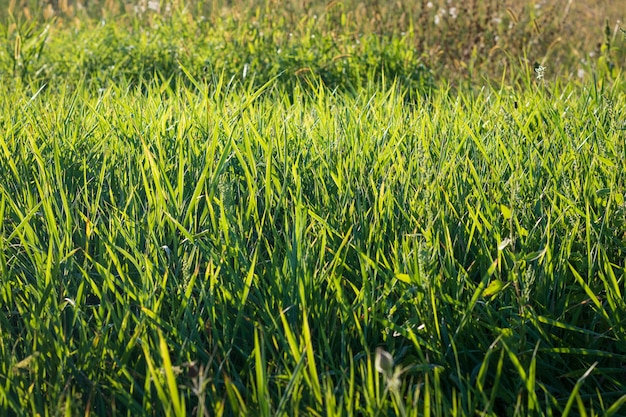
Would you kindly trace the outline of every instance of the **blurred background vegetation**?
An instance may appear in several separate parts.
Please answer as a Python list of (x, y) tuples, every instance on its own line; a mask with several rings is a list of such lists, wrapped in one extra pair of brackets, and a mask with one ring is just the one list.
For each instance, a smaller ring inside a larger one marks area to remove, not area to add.
[(212, 0), (208, 1), (154, 0), (0, 0), (0, 22), (1, 28), (0, 69), (19, 78), (84, 77), (91, 81), (136, 77), (143, 79), (159, 75), (167, 80), (181, 70), (181, 65), (198, 78), (209, 73), (221, 72), (228, 77), (253, 77), (259, 84), (278, 76), (291, 79), (313, 72), (329, 87), (355, 88), (384, 76), (417, 89), (432, 85), (433, 80), (446, 79), (453, 84), (487, 79), (509, 83), (532, 78), (534, 66), (540, 64), (547, 68), (546, 78), (584, 79), (591, 76), (613, 80), (626, 64), (626, 32), (622, 31), (626, 10), (621, 1), (532, 0), (528, 1), (474, 0), (323, 1), (315, 0)]

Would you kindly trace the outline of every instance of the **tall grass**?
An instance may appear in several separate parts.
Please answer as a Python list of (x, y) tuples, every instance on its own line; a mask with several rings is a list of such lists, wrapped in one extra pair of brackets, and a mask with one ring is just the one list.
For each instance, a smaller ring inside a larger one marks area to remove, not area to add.
[[(527, 89), (489, 88), (456, 94), (442, 87), (421, 100), (406, 103), (407, 90), (392, 82), (359, 90), (359, 95), (333, 93), (311, 76), (309, 86), (287, 91), (274, 81), (252, 88), (230, 86), (222, 76), (183, 83), (153, 82), (143, 88), (111, 85), (99, 91), (81, 87), (7, 92), (2, 95), (0, 158), (1, 308), (0, 410), (19, 415), (93, 414), (200, 415), (243, 414), (381, 414), (439, 415), (618, 414), (624, 401), (624, 253), (626, 246), (624, 188), (624, 97), (618, 84), (603, 91), (566, 85), (529, 85)], [(373, 365), (376, 346), (389, 351), (402, 371), (398, 395), (392, 395)]]
[[(574, 81), (551, 62), (537, 59), (546, 72), (533, 70), (534, 56), (518, 56), (516, 69), (470, 83), (461, 77), (447, 81), (436, 69), (454, 65), (433, 66), (416, 42), (417, 29), (404, 33), (349, 33), (360, 24), (358, 11), (334, 3), (317, 16), (293, 22), (296, 4), (272, 21), (270, 3), (224, 18), (218, 1), (206, 22), (187, 10), (122, 16), (114, 23), (111, 1), (100, 24), (86, 19), (69, 24), (70, 10), (43, 25), (16, 12), (2, 28), (0, 110), (0, 415), (618, 415), (624, 412), (626, 386), (622, 376), (626, 359), (624, 282), (626, 270), (625, 91), (619, 47), (622, 38), (606, 27), (598, 62), (586, 64), (590, 75)], [(395, 6), (375, 5), (381, 12), (368, 29), (385, 28)], [(489, 3), (467, 3), (487, 16)], [(443, 45), (455, 40), (439, 31)]]

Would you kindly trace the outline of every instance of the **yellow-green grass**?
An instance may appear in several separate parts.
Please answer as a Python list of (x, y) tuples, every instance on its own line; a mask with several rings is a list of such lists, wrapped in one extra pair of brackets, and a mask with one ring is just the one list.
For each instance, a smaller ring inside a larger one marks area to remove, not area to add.
[[(626, 86), (620, 71), (589, 64), (587, 76), (580, 80), (560, 79), (548, 62), (544, 77), (520, 60), (515, 77), (450, 84), (420, 63), (408, 38), (363, 36), (361, 44), (339, 41), (345, 47), (361, 48), (369, 59), (343, 61), (321, 47), (333, 37), (324, 33), (284, 45), (287, 65), (273, 65), (270, 41), (241, 50), (247, 31), (214, 32), (196, 39), (198, 26), (181, 27), (179, 17), (150, 26), (134, 20), (135, 29), (109, 23), (72, 31), (16, 21), (21, 49), (15, 54), (16, 32), (6, 31), (0, 99), (0, 415), (620, 415), (626, 411), (624, 293), (626, 246), (625, 176)], [(242, 36), (219, 50), (219, 34)]]

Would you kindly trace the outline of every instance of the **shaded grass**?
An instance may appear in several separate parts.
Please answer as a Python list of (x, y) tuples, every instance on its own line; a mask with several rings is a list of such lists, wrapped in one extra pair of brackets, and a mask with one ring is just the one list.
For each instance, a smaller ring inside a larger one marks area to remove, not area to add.
[(422, 61), (419, 52), (408, 36), (378, 36), (374, 34), (355, 35), (346, 28), (337, 33), (329, 31), (314, 19), (305, 20), (292, 34), (287, 24), (274, 22), (263, 14), (259, 22), (243, 22), (229, 18), (213, 23), (198, 19), (182, 10), (173, 16), (152, 15), (148, 22), (125, 15), (120, 20), (95, 22), (88, 19), (73, 26), (52, 21), (45, 25), (16, 18), (9, 19), (5, 26), (0, 26), (0, 69), (7, 86), (19, 89), (32, 84), (52, 88), (65, 84), (67, 88), (73, 88), (75, 82), (82, 82), (85, 88), (104, 89), (112, 85), (125, 85), (129, 88), (142, 88), (145, 92), (153, 80), (173, 88), (179, 83), (193, 86), (185, 72), (195, 78), (211, 84), (217, 76), (223, 78), (226, 91), (236, 85), (255, 90), (271, 80), (278, 80), (286, 91), (307, 86), (306, 78), (311, 76), (322, 81), (327, 88), (353, 94), (373, 84), (380, 85), (380, 79), (395, 79), (408, 91), (407, 98), (424, 94), (435, 85), (432, 74)]

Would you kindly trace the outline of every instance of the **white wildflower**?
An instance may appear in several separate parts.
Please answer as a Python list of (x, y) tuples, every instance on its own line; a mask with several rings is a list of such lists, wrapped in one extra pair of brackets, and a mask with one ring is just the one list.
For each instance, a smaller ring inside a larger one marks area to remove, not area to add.
[(539, 64), (535, 67), (536, 77), (537, 80), (543, 80), (544, 78), (544, 74), (546, 70), (546, 66), (545, 68), (544, 66)]

